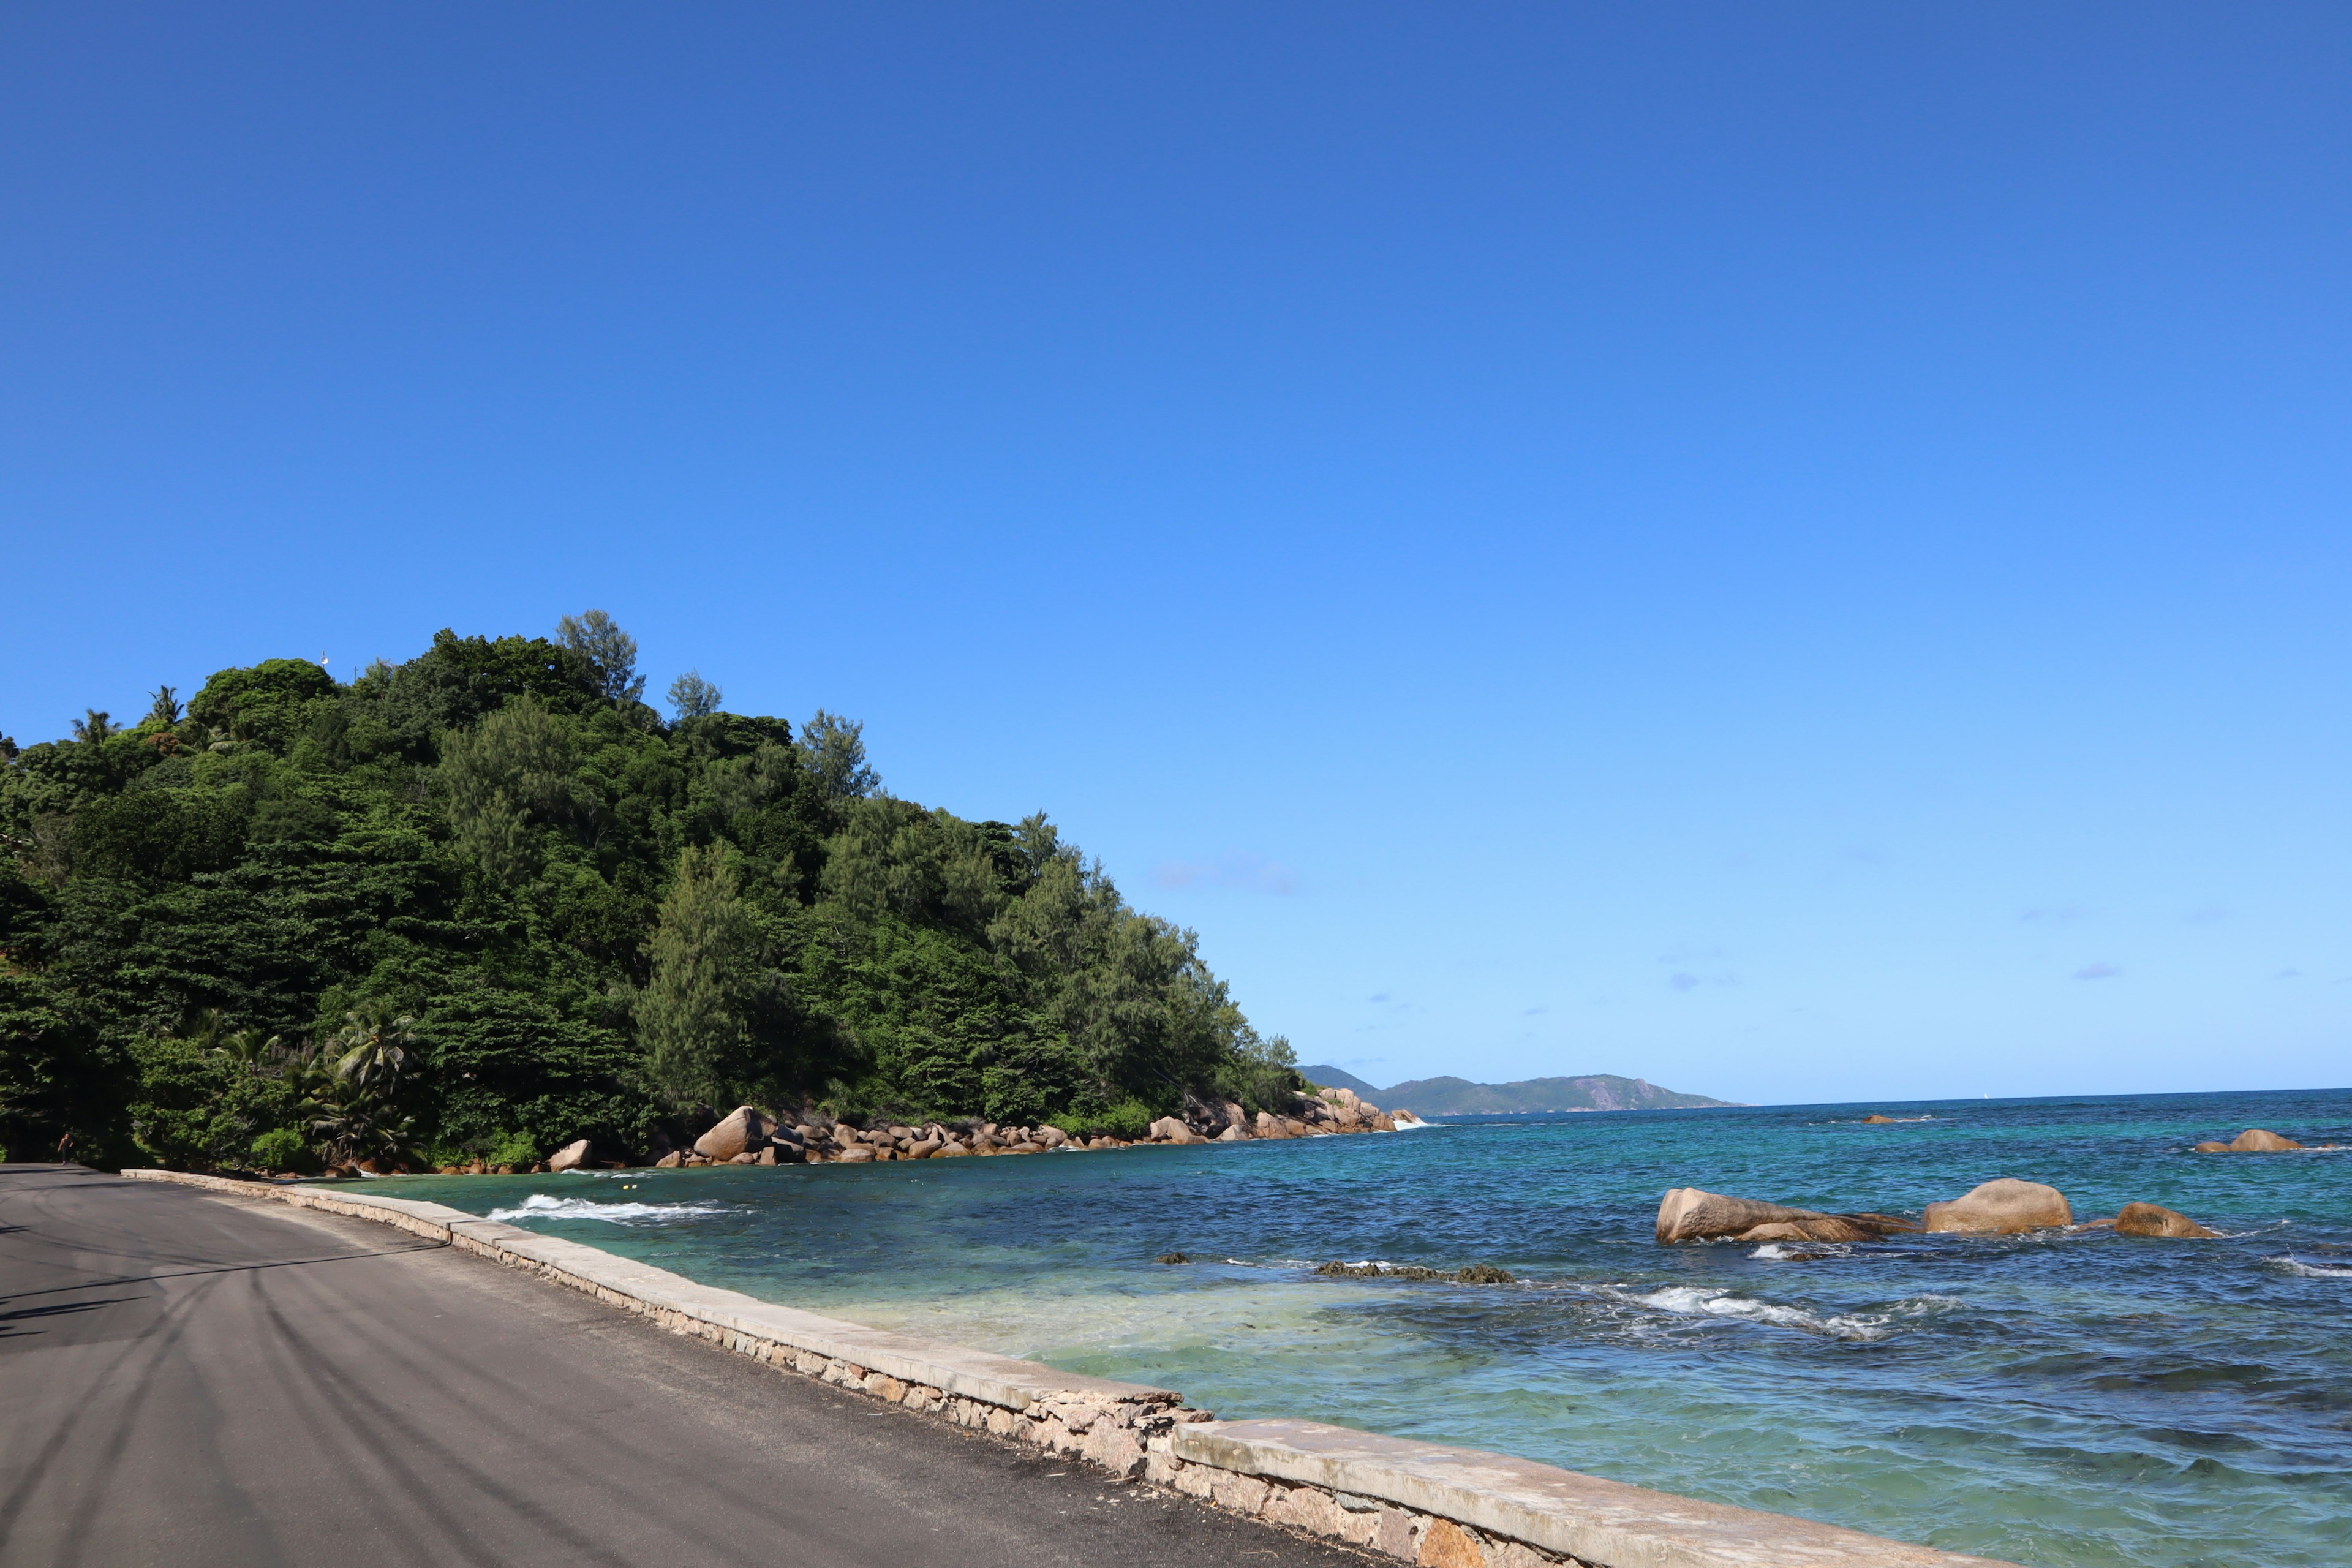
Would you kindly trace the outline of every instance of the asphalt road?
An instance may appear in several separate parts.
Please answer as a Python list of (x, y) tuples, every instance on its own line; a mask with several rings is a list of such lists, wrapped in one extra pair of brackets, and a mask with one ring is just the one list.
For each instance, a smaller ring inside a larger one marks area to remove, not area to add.
[(877, 1564), (895, 1568), (1043, 1568), (1055, 1563), (1356, 1565), (1365, 1559), (751, 1363), (552, 1286), (379, 1225), (58, 1166), (0, 1165), (0, 1568), (400, 1565)]

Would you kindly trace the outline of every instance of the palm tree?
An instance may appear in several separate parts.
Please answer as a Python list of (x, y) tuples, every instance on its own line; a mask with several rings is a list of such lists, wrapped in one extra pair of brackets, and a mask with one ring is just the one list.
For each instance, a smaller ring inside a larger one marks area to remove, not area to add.
[(259, 1029), (248, 1028), (225, 1036), (210, 1047), (213, 1053), (252, 1070), (261, 1070), (277, 1060), (281, 1052), (281, 1037), (274, 1035), (264, 1036)]
[(74, 738), (79, 742), (102, 742), (117, 732), (107, 711), (89, 709), (84, 719), (73, 721)]
[(400, 1114), (380, 1082), (365, 1085), (352, 1078), (335, 1077), (318, 1086), (300, 1109), (311, 1130), (325, 1136), (324, 1152), (331, 1164), (350, 1164), (369, 1157), (397, 1162), (414, 1157), (414, 1118)]
[(365, 1087), (382, 1082), (387, 1097), (397, 1092), (399, 1079), (415, 1040), (414, 1016), (385, 1017), (388, 1009), (378, 1006), (348, 1011), (346, 1026), (330, 1041), (330, 1048), (339, 1053), (332, 1070), (335, 1077)]

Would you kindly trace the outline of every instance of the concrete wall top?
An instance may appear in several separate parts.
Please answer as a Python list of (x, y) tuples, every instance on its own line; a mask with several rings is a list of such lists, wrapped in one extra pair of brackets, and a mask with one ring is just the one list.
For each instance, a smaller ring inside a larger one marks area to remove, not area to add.
[(1174, 1450), (1187, 1460), (1398, 1504), (1611, 1568), (2010, 1568), (2005, 1564), (1895, 1542), (1795, 1517), (1705, 1502), (1497, 1454), (1385, 1436), (1308, 1421), (1265, 1419), (1181, 1426), (1174, 1430)]

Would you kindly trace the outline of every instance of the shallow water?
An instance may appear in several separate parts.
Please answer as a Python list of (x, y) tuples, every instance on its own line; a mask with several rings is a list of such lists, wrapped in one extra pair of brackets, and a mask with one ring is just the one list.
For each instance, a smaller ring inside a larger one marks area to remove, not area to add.
[[(505, 1178), (403, 1178), (373, 1184), (579, 1239), (761, 1297), (1097, 1373), (1174, 1387), (1225, 1416), (1294, 1415), (1517, 1454), (1617, 1479), (2044, 1567), (2352, 1564), (2352, 1153), (2194, 1156), (2191, 1142), (2254, 1126), (2352, 1145), (2352, 1091), (1596, 1114), (1464, 1122), (1406, 1134), (1028, 1158)], [(1867, 1246), (1654, 1245), (1659, 1194), (1685, 1184), (1816, 1207), (1908, 1213), (2002, 1174), (2053, 1183), (2088, 1219), (2138, 1199), (2178, 1208), (2228, 1234), (2196, 1243), (2088, 1236), (1909, 1237)], [(1327, 1258), (1508, 1267), (1522, 1282), (1491, 1288), (1314, 1277)], [(1869, 1110), (1933, 1119), (1864, 1126)], [(1151, 1259), (1179, 1249), (1202, 1261), (1171, 1268)]]

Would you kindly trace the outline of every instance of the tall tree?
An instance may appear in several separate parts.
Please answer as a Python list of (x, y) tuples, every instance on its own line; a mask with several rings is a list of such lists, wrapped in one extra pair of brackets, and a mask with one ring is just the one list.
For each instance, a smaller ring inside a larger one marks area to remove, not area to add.
[(689, 670), (676, 679), (669, 688), (668, 694), (676, 720), (680, 722), (707, 716), (719, 710), (723, 696), (720, 689), (699, 675), (698, 670)]
[(638, 648), (635, 639), (625, 631), (602, 609), (590, 609), (583, 616), (563, 616), (557, 626), (557, 637), (566, 647), (585, 657), (594, 666), (604, 696), (618, 701), (633, 702), (641, 700), (646, 680), (635, 669)]
[(751, 911), (741, 897), (733, 855), (724, 844), (705, 848), (688, 846), (683, 852), (650, 941), (651, 977), (637, 1004), (636, 1017), (648, 1075), (660, 1093), (675, 1106), (715, 1102), (725, 1098), (728, 1081), (740, 1073), (751, 1042), (751, 1026), (760, 976), (759, 931)]
[(861, 798), (873, 795), (881, 785), (877, 773), (867, 764), (861, 721), (849, 721), (820, 708), (803, 729), (801, 743), (826, 795), (837, 798)]

